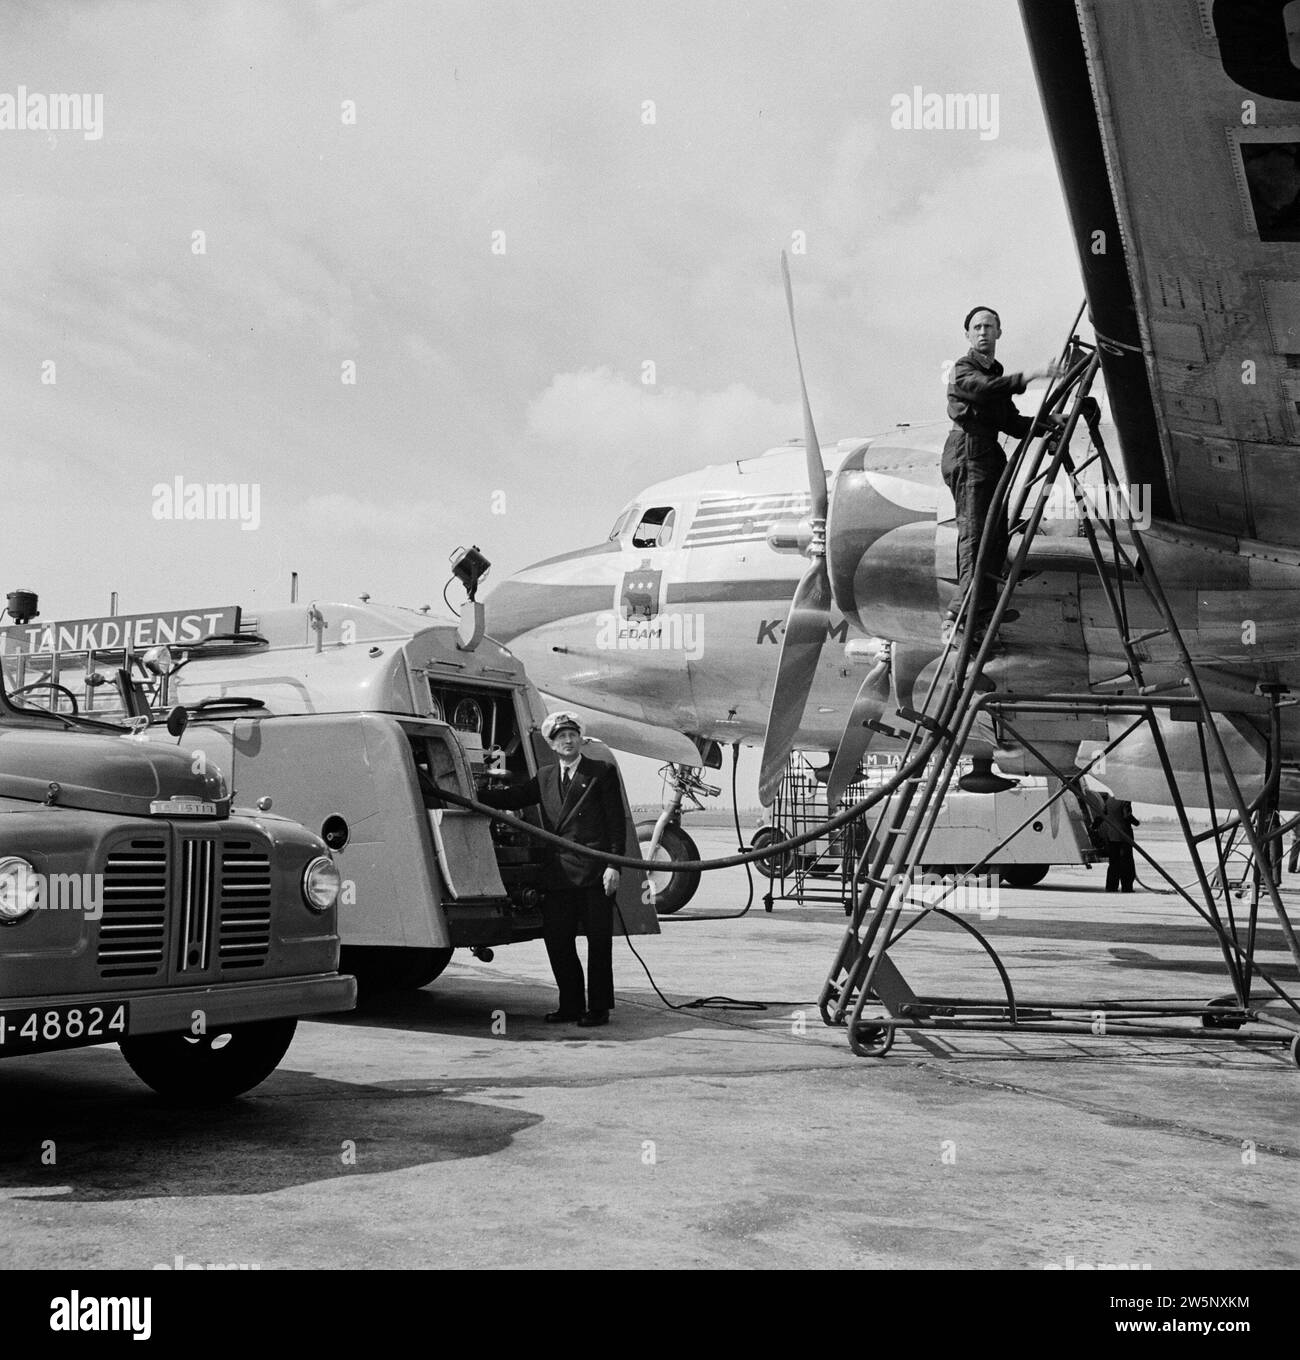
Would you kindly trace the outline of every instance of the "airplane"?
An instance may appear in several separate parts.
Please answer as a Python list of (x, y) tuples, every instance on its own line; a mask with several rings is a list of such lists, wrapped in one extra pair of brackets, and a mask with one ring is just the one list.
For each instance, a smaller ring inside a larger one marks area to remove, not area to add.
[[(1023, 17), (1067, 205), (1114, 428), (1101, 434), (1152, 515), (1143, 536), (1247, 796), (1263, 778), (1272, 700), (1300, 687), (1300, 517), (1292, 507), (1300, 450), (1300, 86), (1283, 0), (1255, 4), (1022, 0)], [(756, 744), (783, 723), (766, 761), (768, 778), (791, 748), (839, 752), (857, 694), (873, 701), (876, 716), (910, 702), (942, 648), (941, 612), (956, 574), (953, 507), (937, 467), (945, 426), (906, 429), (821, 449), (809, 418), (803, 444), (655, 484), (629, 503), (605, 542), (532, 565), (500, 585), (488, 600), (491, 632), (517, 652), (544, 693), (592, 712), (601, 735), (619, 748), (670, 760), (680, 773), (719, 743)], [(1089, 549), (1066, 518), (1037, 535), (998, 654), (985, 669), (997, 687), (1019, 692), (1121, 690), (1126, 667)], [(1104, 779), (1124, 799), (1162, 802), (1168, 793), (1148, 737), (1111, 754)], [(1026, 740), (1060, 766), (1116, 734), (1087, 717), (1018, 723)], [(1181, 658), (1138, 592), (1129, 622), (1151, 686), (1184, 684)], [(1277, 711), (1282, 806), (1300, 807), (1300, 715), (1286, 699)], [(1181, 784), (1204, 784), (1195, 723), (1161, 723)], [(990, 732), (984, 748), (1005, 772), (1038, 772), (1034, 757)], [(824, 558), (800, 561), (813, 536), (806, 520), (828, 478)], [(826, 598), (809, 611), (791, 603), (802, 588)], [(1210, 776), (1217, 805), (1227, 798), (1222, 778)]]

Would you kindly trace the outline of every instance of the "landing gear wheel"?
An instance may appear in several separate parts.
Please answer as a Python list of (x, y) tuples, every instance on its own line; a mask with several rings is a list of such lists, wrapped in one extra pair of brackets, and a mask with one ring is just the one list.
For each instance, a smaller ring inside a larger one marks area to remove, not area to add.
[(1003, 883), (1010, 888), (1027, 888), (1036, 885), (1045, 878), (1049, 870), (1049, 866), (1045, 864), (1000, 865), (998, 871)]
[(418, 990), (436, 979), (447, 968), (453, 953), (452, 947), (420, 948), (360, 946), (344, 946), (341, 951), (339, 972), (352, 974), (357, 977), (359, 997), (364, 1001), (387, 992)]
[[(691, 837), (676, 823), (669, 823), (664, 829), (653, 857), (654, 863), (664, 863), (665, 869), (648, 872), (647, 877), (652, 889), (657, 915), (674, 914), (691, 900), (698, 888), (702, 872), (698, 870), (683, 872), (666, 867), (675, 862), (700, 860), (700, 854)], [(636, 830), (643, 860), (647, 852), (657, 821), (645, 821), (637, 824)]]
[(870, 1023), (859, 1023), (850, 1034), (850, 1043), (852, 1050), (858, 1057), (884, 1057), (892, 1048), (896, 1033), (895, 1026)]
[[(790, 849), (780, 854), (767, 858), (760, 858), (753, 861), (754, 867), (762, 874), (770, 879), (789, 874), (793, 869), (795, 861), (795, 852)], [(783, 829), (775, 826), (761, 827), (751, 840), (751, 849), (760, 849), (767, 845), (778, 843), (788, 838)]]
[(198, 1037), (187, 1032), (132, 1037), (120, 1041), (121, 1052), (135, 1074), (161, 1096), (187, 1104), (204, 1105), (226, 1101), (255, 1087), (275, 1070), (294, 1037), (297, 1021), (293, 1017), (217, 1027)]

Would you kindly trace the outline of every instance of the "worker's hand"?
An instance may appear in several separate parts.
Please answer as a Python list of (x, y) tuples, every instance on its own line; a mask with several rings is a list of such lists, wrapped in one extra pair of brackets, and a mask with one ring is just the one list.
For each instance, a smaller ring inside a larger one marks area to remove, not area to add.
[(1033, 431), (1036, 435), (1048, 436), (1058, 433), (1065, 428), (1066, 418), (1058, 412), (1045, 412), (1038, 418)]
[(1052, 360), (1045, 365), (1023, 375), (1027, 383), (1040, 379), (1053, 380), (1061, 375), (1062, 367), (1058, 361)]
[(603, 876), (603, 886), (606, 897), (613, 897), (617, 891), (620, 879), (620, 874), (617, 868), (610, 867), (605, 870)]

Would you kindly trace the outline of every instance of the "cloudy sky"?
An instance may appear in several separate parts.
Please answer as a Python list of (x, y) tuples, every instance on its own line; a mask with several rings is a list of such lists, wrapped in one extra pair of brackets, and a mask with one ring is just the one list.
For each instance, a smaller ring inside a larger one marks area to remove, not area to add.
[[(1002, 307), (1009, 364), (1036, 363), (1055, 350), (1082, 292), (1015, 5), (958, 1), (482, 0), (478, 3), (30, 0), (0, 9), (0, 103), (21, 93), (102, 95), (101, 133), (0, 126), (4, 259), (0, 346), (7, 498), (4, 588), (37, 588), (45, 618), (104, 613), (115, 588), (125, 609), (285, 602), (293, 569), (307, 598), (436, 602), (456, 544), (476, 541), (494, 562), (493, 578), (552, 552), (604, 537), (619, 507), (643, 484), (714, 461), (753, 454), (800, 432), (795, 374), (779, 285), (779, 251), (792, 254), (801, 339), (823, 439), (942, 417), (941, 363), (963, 349), (959, 318), (973, 301)], [(914, 91), (997, 96), (997, 133), (891, 127), (892, 100)], [(178, 477), (183, 486), (237, 482), (257, 491), (258, 526), (156, 518)]]

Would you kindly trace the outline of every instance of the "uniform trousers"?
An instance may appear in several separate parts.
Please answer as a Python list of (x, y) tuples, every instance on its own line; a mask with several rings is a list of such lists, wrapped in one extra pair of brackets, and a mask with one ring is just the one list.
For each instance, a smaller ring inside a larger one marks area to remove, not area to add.
[[(585, 1011), (607, 1011), (614, 1008), (612, 953), (614, 899), (607, 897), (601, 883), (586, 887), (570, 885), (548, 892), (543, 910), (543, 937), (552, 971), (559, 989), (559, 1011), (576, 1015)], [(577, 935), (585, 931), (587, 937), (588, 975), (584, 994), (584, 975), (576, 944)]]
[[(1006, 457), (996, 439), (985, 439), (954, 427), (947, 438), (942, 465), (944, 478), (954, 498), (958, 531), (957, 557), (958, 583), (948, 611), (955, 618), (971, 581), (985, 523), (989, 516), (998, 482), (1006, 466)], [(1009, 537), (1004, 514), (995, 516), (986, 562), (985, 576), (980, 582), (973, 601), (973, 616), (978, 622), (992, 612), (997, 597), (989, 575), (999, 575), (1004, 567), (1009, 545)]]

